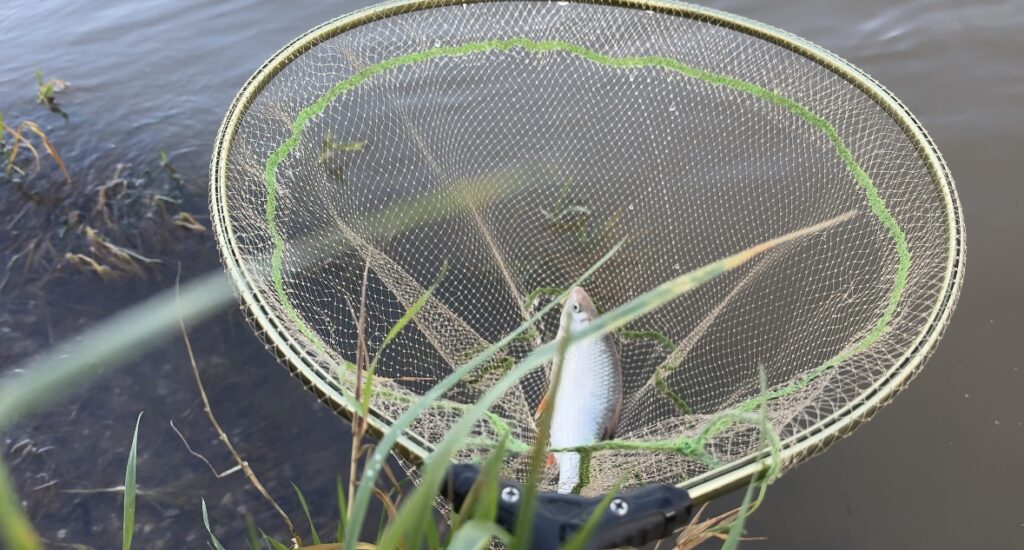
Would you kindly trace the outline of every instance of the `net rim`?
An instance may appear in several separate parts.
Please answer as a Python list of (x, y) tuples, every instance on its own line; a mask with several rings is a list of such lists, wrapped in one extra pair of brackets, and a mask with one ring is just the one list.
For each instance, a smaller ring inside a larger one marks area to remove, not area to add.
[[(782, 441), (782, 463), (796, 463), (816, 454), (848, 434), (891, 400), (916, 374), (933, 351), (952, 314), (963, 281), (965, 232), (960, 203), (948, 167), (926, 131), (900, 100), (865, 72), (825, 49), (795, 35), (743, 17), (708, 8), (663, 0), (574, 0), (578, 3), (655, 11), (720, 26), (775, 44), (813, 61), (850, 83), (870, 98), (899, 125), (927, 167), (945, 208), (948, 258), (943, 273), (942, 291), (912, 346), (873, 385), (837, 411)], [(338, 413), (351, 420), (352, 412), (338, 393), (317, 371), (312, 346), (284, 330), (265, 297), (256, 292), (237, 245), (227, 205), (228, 156), (236, 129), (263, 88), (298, 56), (337, 35), (373, 21), (414, 11), (473, 3), (505, 2), (509, 0), (396, 0), (365, 8), (326, 22), (297, 37), (273, 55), (247, 80), (232, 102), (217, 134), (210, 166), (210, 200), (211, 220), (221, 257), (248, 320), (266, 344), (286, 367)], [(773, 457), (755, 453), (678, 484), (688, 489), (695, 502), (703, 502), (743, 484), (769, 469)], [(398, 442), (406, 457), (418, 462), (429, 453), (430, 444), (411, 434), (402, 434)], [(369, 425), (377, 433), (389, 429), (385, 419), (371, 414)]]

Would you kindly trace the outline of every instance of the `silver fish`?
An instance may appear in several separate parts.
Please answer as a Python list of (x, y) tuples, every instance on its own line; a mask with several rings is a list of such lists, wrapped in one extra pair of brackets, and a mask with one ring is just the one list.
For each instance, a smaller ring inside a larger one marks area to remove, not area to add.
[[(556, 449), (586, 445), (613, 438), (620, 420), (622, 403), (622, 371), (620, 357), (611, 334), (607, 334), (600, 338), (573, 344), (568, 347), (562, 360), (553, 366), (551, 374), (552, 380), (560, 376), (557, 390), (554, 396), (546, 395), (537, 412), (538, 416), (550, 399), (552, 408), (550, 447)], [(570, 291), (564, 306), (557, 338), (563, 338), (567, 330), (576, 335), (599, 316), (589, 295), (579, 286)], [(559, 469), (558, 493), (569, 493), (579, 483), (580, 453), (562, 451), (549, 454), (549, 464), (556, 462)]]

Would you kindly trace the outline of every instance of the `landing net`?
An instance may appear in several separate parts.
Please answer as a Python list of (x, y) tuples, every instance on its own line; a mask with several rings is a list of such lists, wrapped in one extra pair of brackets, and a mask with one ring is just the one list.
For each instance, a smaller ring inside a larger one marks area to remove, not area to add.
[[(702, 480), (764, 452), (758, 428), (735, 419), (758, 414), (761, 401), (788, 463), (818, 451), (887, 401), (921, 365), (949, 317), (962, 273), (962, 231), (956, 195), (941, 159), (909, 113), (879, 85), (832, 55), (791, 36), (716, 12), (674, 4), (487, 1), (475, 3), (406, 3), (343, 18), (308, 33), (267, 63), (241, 93), (222, 130), (213, 169), (213, 212), (225, 262), (259, 331), (302, 380), (340, 410), (354, 389), (358, 315), (364, 268), (368, 266), (365, 304), (367, 349), (372, 357), (394, 324), (436, 280), (437, 287), (419, 314), (380, 354), (371, 404), (375, 425), (384, 429), (428, 388), (533, 315), (621, 240), (623, 248), (583, 284), (603, 313), (664, 281), (775, 236), (854, 210), (854, 219), (778, 248), (641, 318), (616, 335), (624, 371), (623, 413), (617, 437), (587, 452), (584, 494), (601, 493), (628, 471), (627, 484)], [(416, 420), (404, 441), (407, 453), (423, 455), (494, 380), (558, 330), (558, 307)], [(548, 381), (540, 370), (509, 391), (480, 423), (457, 460), (478, 461), (504, 432), (514, 449), (525, 449), (536, 437), (533, 413)], [(505, 475), (522, 477), (525, 462), (512, 458)], [(547, 472), (544, 487), (553, 488), (558, 474)], [(758, 369), (767, 375), (767, 394), (762, 394)]]

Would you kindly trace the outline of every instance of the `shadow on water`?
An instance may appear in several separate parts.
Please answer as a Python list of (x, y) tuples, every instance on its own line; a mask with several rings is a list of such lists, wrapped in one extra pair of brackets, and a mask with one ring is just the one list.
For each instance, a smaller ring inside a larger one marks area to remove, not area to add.
[[(1019, 396), (1024, 384), (1024, 364), (1014, 343), (1019, 334), (1024, 266), (1018, 254), (1024, 192), (1014, 160), (1024, 135), (1024, 75), (1019, 62), (1024, 6), (1018, 2), (772, 2), (732, 0), (714, 6), (785, 28), (839, 53), (882, 81), (917, 114), (944, 152), (958, 182), (971, 234), (969, 280), (947, 338), (919, 380), (875, 423), (772, 486), (767, 505), (750, 519), (749, 532), (770, 539), (758, 547), (951, 547), (987, 544), (1009, 547), (1024, 545), (1024, 478), (1015, 472), (1024, 460), (1024, 415)], [(30, 118), (42, 124), (66, 162), (74, 182), (66, 189), (57, 171), (46, 169), (31, 182), (35, 194), (0, 187), (5, 218), (33, 202), (19, 224), (0, 232), (0, 263), (6, 265), (30, 237), (71, 228), (53, 241), (57, 252), (38, 272), (18, 273), (0, 297), (0, 375), (8, 365), (171, 283), (180, 260), (184, 278), (220, 267), (212, 237), (174, 225), (174, 215), (187, 211), (206, 227), (206, 168), (216, 128), (234, 93), (265, 57), (306, 29), (363, 4), (354, 2), (300, 3), (286, 8), (267, 0), (225, 2), (101, 3), (14, 0), (0, 9), (5, 38), (4, 69), (0, 74), (0, 108), (9, 122)], [(246, 514), (252, 514), (257, 525), (284, 538), (281, 523), (239, 473), (218, 479), (187, 450), (168, 425), (172, 419), (194, 447), (222, 471), (232, 464), (203, 415), (181, 341), (175, 340), (17, 426), (2, 444), (34, 523), (49, 540), (110, 548), (120, 537), (120, 495), (102, 490), (122, 484), (134, 416), (145, 409), (140, 431), (138, 543), (150, 549), (204, 541), (198, 498), (205, 497), (218, 536), (236, 548), (244, 538)], [(323, 407), (267, 353), (236, 312), (192, 328), (193, 343), (218, 418), (269, 489), (296, 519), (299, 509), (289, 483), (302, 487), (318, 525), (333, 530), (335, 475), (347, 476), (348, 425)], [(115, 243), (163, 263), (144, 268), (144, 275), (108, 281), (60, 261), (63, 251), (88, 253), (87, 224)], [(96, 208), (97, 192), (114, 178), (117, 167), (126, 183), (117, 192), (139, 199), (106, 222)], [(57, 99), (66, 119), (35, 103), (35, 69), (71, 84)], [(146, 201), (158, 193), (174, 199), (157, 207)], [(181, 182), (160, 162), (163, 149)], [(39, 273), (55, 270), (42, 286)]]

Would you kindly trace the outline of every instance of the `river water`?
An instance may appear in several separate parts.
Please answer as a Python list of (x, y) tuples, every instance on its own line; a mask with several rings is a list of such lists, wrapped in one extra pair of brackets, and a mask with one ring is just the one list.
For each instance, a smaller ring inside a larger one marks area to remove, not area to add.
[[(887, 548), (1024, 547), (1024, 400), (1024, 359), (1019, 350), (1024, 273), (1024, 190), (1016, 163), (1024, 138), (1024, 1), (889, 0), (885, 1), (729, 0), (708, 5), (780, 27), (830, 49), (868, 72), (901, 98), (924, 124), (947, 159), (961, 194), (969, 235), (968, 279), (952, 324), (934, 357), (912, 385), (871, 423), (771, 486), (766, 504), (750, 519), (748, 533), (767, 538), (760, 548)], [(284, 3), (260, 0), (149, 2), (10, 0), (0, 6), (0, 36), (5, 37), (0, 74), (0, 108), (9, 123), (28, 118), (39, 122), (63, 156), (75, 186), (66, 199), (78, 209), (92, 208), (95, 190), (120, 172), (175, 193), (174, 212), (187, 211), (206, 226), (206, 170), (215, 132), (233, 95), (260, 63), (293, 37), (326, 20), (366, 4), (352, 1)], [(187, 451), (168, 423), (173, 420), (195, 449), (223, 471), (232, 465), (203, 416), (181, 341), (176, 340), (29, 418), (3, 437), (3, 448), (33, 521), (49, 541), (108, 548), (120, 540), (120, 496), (104, 489), (120, 486), (134, 419), (140, 410), (138, 546), (152, 548), (199, 544), (205, 536), (198, 497), (208, 501), (212, 525), (229, 548), (242, 546), (247, 512), (261, 528), (283, 538), (284, 528), (239, 473), (219, 478)], [(198, 358), (218, 418), (269, 489), (296, 519), (301, 515), (290, 482), (303, 488), (319, 526), (333, 529), (335, 476), (347, 476), (348, 427), (280, 367), (234, 312), (192, 330)], [(181, 261), (184, 278), (220, 267), (212, 238), (149, 218), (132, 221), (161, 231), (160, 237), (127, 239), (141, 252), (165, 262), (138, 278), (109, 282), (63, 265), (44, 288), (28, 291), (29, 283), (15, 278), (0, 296), (0, 372), (22, 358), (147, 295), (173, 284), (176, 262)], [(66, 118), (35, 103), (35, 69), (71, 84), (57, 98)], [(0, 232), (4, 266), (9, 261), (19, 236)], [(180, 178), (177, 184), (159, 162), (162, 150)], [(52, 214), (40, 227), (59, 228), (61, 216)], [(735, 495), (715, 505), (723, 509), (739, 499)]]

